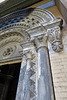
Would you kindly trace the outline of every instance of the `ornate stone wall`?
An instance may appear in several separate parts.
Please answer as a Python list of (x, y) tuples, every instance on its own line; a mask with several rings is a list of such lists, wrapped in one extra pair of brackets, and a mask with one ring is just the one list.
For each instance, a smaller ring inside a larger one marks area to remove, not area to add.
[[(45, 10), (37, 9), (26, 9), (24, 10), (17, 11), (15, 12), (8, 15), (10, 16), (6, 15), (6, 16), (1, 18), (0, 21), (0, 47), (1, 53), (0, 58), (2, 63), (3, 62), (10, 60), (8, 59), (13, 60), (20, 59), (22, 58), (21, 51), (22, 53), (22, 49), (20, 45), (21, 43), (30, 42), (31, 40), (31, 36), (33, 37), (33, 35), (40, 34), (40, 32), (43, 33), (47, 30), (43, 28), (41, 24), (44, 23), (45, 23), (51, 20), (55, 19), (55, 17), (49, 12)], [(9, 53), (10, 51), (8, 51), (8, 50), (10, 44), (10, 48), (12, 48), (12, 51), (9, 56), (9, 54), (7, 54), (7, 50)], [(31, 31), (31, 34), (30, 33)]]
[[(0, 62), (6, 62), (8, 61), (22, 59), (21, 69), (20, 72), (17, 91), (16, 98), (16, 100), (51, 100), (55, 100), (54, 94), (56, 93), (55, 86), (53, 89), (53, 85), (55, 85), (55, 83), (54, 78), (53, 76), (53, 81), (54, 83), (52, 83), (52, 78), (51, 74), (54, 76), (54, 74), (52, 74), (53, 71), (51, 71), (52, 65), (53, 67), (51, 60), (52, 62), (53, 61), (51, 53), (59, 54), (59, 52), (61, 52), (63, 48), (62, 43), (62, 31), (61, 33), (62, 20), (59, 18), (55, 18), (49, 11), (40, 9), (25, 9), (27, 10), (23, 10), (17, 11), (11, 14), (8, 15), (10, 16), (4, 16), (4, 17), (0, 19)], [(50, 53), (50, 58), (49, 56)], [(51, 65), (50, 63), (51, 62)]]

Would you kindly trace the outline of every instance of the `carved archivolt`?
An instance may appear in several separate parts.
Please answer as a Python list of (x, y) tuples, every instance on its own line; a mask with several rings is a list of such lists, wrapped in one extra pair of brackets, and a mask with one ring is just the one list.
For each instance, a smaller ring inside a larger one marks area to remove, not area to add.
[(3, 45), (4, 47), (7, 43), (14, 42), (19, 42), (19, 43), (24, 41), (24, 36), (23, 38), (22, 34), (16, 32), (10, 33), (12, 32), (8, 33), (7, 33), (0, 36), (0, 49)]
[[(60, 35), (58, 30), (55, 31), (54, 28), (54, 27), (58, 26), (59, 28), (61, 23), (61, 20), (56, 19), (53, 14), (52, 15), (49, 11), (41, 9), (35, 8), (37, 9), (29, 9), (21, 10), (17, 11), (5, 16), (0, 19), (0, 49), (1, 51), (3, 46), (4, 49), (3, 49), (4, 51), (2, 52), (3, 56), (2, 58), (4, 59), (4, 57), (10, 58), (11, 57), (12, 57), (11, 53), (12, 54), (13, 52), (13, 56), (13, 57), (17, 58), (17, 53), (14, 55), (12, 47), (9, 47), (8, 43), (9, 44), (10, 42), (11, 46), (15, 43), (17, 45), (19, 42), (19, 47), (20, 49), (20, 45), (22, 42), (22, 44), (33, 41), (34, 39), (38, 37), (39, 40), (42, 36), (40, 35), (47, 35), (51, 44), (53, 49), (56, 51), (60, 51), (61, 48), (62, 50), (62, 46), (58, 44), (62, 43), (61, 42), (61, 33)], [(51, 30), (52, 28), (54, 31), (50, 32)], [(18, 50), (17, 48), (17, 52), (19, 52), (19, 48)], [(19, 54), (20, 58), (22, 55)], [(6, 50), (4, 47), (7, 47)], [(21, 48), (20, 53), (22, 50)], [(55, 38), (55, 36), (56, 37), (56, 41)], [(18, 46), (16, 46), (17, 47), (18, 49)], [(58, 48), (59, 45), (59, 50)], [(55, 40), (55, 43), (54, 41)]]
[(9, 14), (9, 17), (8, 15), (0, 19), (0, 28), (1, 30), (11, 27), (16, 26), (14, 27), (19, 27), (17, 26), (22, 27), (25, 29), (25, 30), (36, 26), (40, 24), (48, 22), (55, 19), (55, 18), (51, 13), (46, 10), (39, 9), (35, 8), (37, 9), (29, 9), (24, 11), (24, 10), (17, 11), (13, 13)]
[[(11, 58), (14, 57), (18, 57), (19, 56), (18, 53), (21, 49), (20, 44), (22, 42), (24, 42), (24, 36), (21, 34), (17, 32), (9, 32), (8, 30), (7, 34), (5, 30), (5, 33), (2, 35), (1, 33), (0, 38), (0, 60), (3, 59), (3, 60), (9, 58), (13, 59)], [(18, 50), (18, 48), (19, 48), (19, 49)]]

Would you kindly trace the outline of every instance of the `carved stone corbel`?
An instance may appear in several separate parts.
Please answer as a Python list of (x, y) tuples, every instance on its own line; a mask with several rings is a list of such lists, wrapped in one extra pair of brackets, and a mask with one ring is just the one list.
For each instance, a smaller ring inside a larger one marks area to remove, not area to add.
[(63, 47), (62, 44), (61, 35), (61, 31), (59, 26), (57, 26), (53, 28), (47, 30), (48, 34), (48, 38), (51, 44), (54, 51), (59, 52), (61, 51)]
[(62, 23), (62, 19), (58, 18), (57, 18), (51, 22), (45, 24), (45, 22), (43, 25), (46, 30), (47, 30), (47, 34), (49, 42), (51, 43), (52, 47), (55, 52), (59, 52), (63, 49), (62, 42), (62, 36), (61, 29)]

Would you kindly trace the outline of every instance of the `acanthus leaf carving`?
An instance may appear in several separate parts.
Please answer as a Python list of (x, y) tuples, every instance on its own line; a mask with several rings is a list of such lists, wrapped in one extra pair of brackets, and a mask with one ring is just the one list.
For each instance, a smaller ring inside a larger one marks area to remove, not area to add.
[(48, 34), (48, 38), (51, 44), (54, 51), (59, 52), (62, 50), (63, 46), (62, 47), (61, 35), (61, 31), (59, 26), (55, 26), (57, 27), (54, 27), (50, 29), (47, 30)]

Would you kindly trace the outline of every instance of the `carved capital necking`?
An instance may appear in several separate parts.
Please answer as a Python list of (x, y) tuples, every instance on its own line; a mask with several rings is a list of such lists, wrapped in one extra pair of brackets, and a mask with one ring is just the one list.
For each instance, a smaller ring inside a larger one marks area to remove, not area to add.
[(62, 34), (61, 30), (62, 24), (62, 19), (58, 18), (57, 18), (52, 21), (46, 22), (48, 23), (42, 23), (44, 24), (35, 27), (29, 30), (28, 29), (28, 33), (30, 36), (30, 41), (34, 41), (37, 48), (37, 49), (41, 47), (47, 47), (47, 37), (49, 41), (50, 42), (52, 47), (55, 52), (59, 52), (62, 51), (63, 46), (62, 45)]
[(40, 36), (35, 38), (34, 41), (34, 42), (38, 51), (39, 47), (40, 48), (44, 47), (47, 48), (47, 36), (46, 35), (42, 35)]
[(33, 44), (29, 42), (26, 43), (22, 44), (21, 45), (23, 49), (23, 55), (25, 55), (27, 61), (29, 58), (30, 60), (33, 59), (34, 55), (33, 50), (32, 52)]

